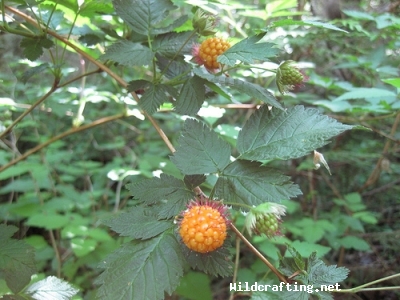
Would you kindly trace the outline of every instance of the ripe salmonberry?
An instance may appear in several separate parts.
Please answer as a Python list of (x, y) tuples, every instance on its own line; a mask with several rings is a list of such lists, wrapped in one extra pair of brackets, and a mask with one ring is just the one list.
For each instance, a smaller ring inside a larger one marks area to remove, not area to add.
[(227, 226), (229, 223), (226, 214), (226, 207), (219, 202), (209, 200), (205, 201), (193, 201), (188, 205), (188, 209), (182, 212), (180, 221), (179, 222), (179, 233), (185, 245), (192, 250), (201, 253), (206, 253), (214, 251), (222, 246), (227, 236)]
[[(230, 43), (225, 40), (221, 38), (215, 37), (204, 40), (198, 49), (197, 56), (195, 59), (199, 64), (203, 64), (209, 70), (215, 70), (220, 68), (221, 66), (219, 62), (217, 62), (217, 57), (223, 53), (230, 48)], [(192, 52), (196, 53), (195, 51)]]

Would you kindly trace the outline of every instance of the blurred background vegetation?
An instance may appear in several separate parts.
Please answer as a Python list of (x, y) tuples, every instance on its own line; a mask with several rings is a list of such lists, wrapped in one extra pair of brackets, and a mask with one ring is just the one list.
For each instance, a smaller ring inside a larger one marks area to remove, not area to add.
[[(346, 266), (352, 272), (342, 288), (348, 288), (400, 272), (400, 179), (399, 114), (400, 102), (400, 2), (387, 0), (367, 1), (312, 0), (240, 1), (231, 0), (209, 1), (173, 0), (179, 9), (175, 11), (176, 16), (191, 15), (193, 6), (197, 5), (219, 17), (218, 34), (234, 41), (268, 28), (267, 40), (277, 44), (282, 50), (276, 60), (268, 63), (274, 66), (285, 60), (296, 60), (309, 79), (305, 86), (284, 96), (279, 95), (275, 86), (273, 73), (262, 71), (238, 71), (246, 80), (269, 87), (286, 106), (301, 104), (315, 107), (346, 124), (361, 125), (368, 129), (348, 131), (319, 151), (323, 153), (332, 171), (331, 177), (323, 168), (315, 172), (311, 156), (277, 164), (302, 188), (303, 196), (285, 203), (289, 208), (283, 224), (284, 236), (270, 240), (264, 237), (254, 237), (253, 242), (273, 263), (278, 261), (277, 251), (284, 251), (286, 241), (306, 257), (314, 250), (330, 264)], [(16, 225), (19, 229), (17, 237), (35, 247), (38, 278), (53, 275), (59, 276), (81, 289), (78, 299), (94, 299), (95, 287), (93, 283), (99, 272), (96, 265), (120, 244), (122, 240), (99, 224), (99, 219), (128, 207), (133, 200), (124, 185), (165, 172), (181, 176), (169, 160), (169, 151), (150, 122), (144, 119), (136, 104), (116, 82), (97, 70), (95, 66), (70, 50), (63, 53), (62, 45), (58, 44), (34, 62), (27, 60), (20, 45), (21, 37), (0, 31), (0, 132), (50, 90), (54, 79), (47, 65), (59, 64), (62, 76), (60, 88), (28, 115), (9, 133), (0, 139), (0, 219), (2, 223)], [(129, 36), (129, 30), (113, 12), (111, 1), (104, 1), (101, 12), (75, 19), (75, 1), (69, 0), (59, 4), (51, 20), (59, 33), (67, 34), (75, 21), (70, 38), (96, 59), (119, 36)], [(211, 94), (198, 115), (231, 143), (237, 136), (237, 132), (259, 103), (247, 96), (234, 93), (232, 102), (216, 94)], [(168, 299), (227, 299), (227, 287), (231, 279), (212, 278), (191, 270), (182, 280), (181, 287)], [(98, 119), (123, 113), (128, 107), (137, 117), (123, 117), (60, 139), (5, 170), (4, 166), (37, 146), (78, 124), (88, 124)], [(261, 262), (243, 246), (238, 280), (252, 282), (268, 275)], [(174, 144), (183, 121), (167, 104), (154, 116)], [(317, 27), (273, 25), (286, 18), (329, 22), (349, 33)], [(334, 299), (399, 299), (400, 290), (358, 293), (352, 296), (337, 294)], [(152, 71), (141, 67), (126, 68), (111, 66), (126, 81), (145, 78)], [(34, 12), (40, 11), (43, 19), (47, 18), (54, 1), (30, 1)], [(383, 282), (380, 286), (400, 286), (400, 279)], [(22, 20), (10, 13), (8, 23), (18, 23)], [(239, 227), (243, 224), (243, 215), (233, 215)], [(30, 15), (30, 9), (23, 5), (18, 8)], [(5, 1), (17, 8), (21, 1)], [(179, 30), (191, 29), (188, 21)], [(0, 292), (7, 288), (0, 279)], [(91, 76), (78, 77), (88, 72), (93, 72)]]

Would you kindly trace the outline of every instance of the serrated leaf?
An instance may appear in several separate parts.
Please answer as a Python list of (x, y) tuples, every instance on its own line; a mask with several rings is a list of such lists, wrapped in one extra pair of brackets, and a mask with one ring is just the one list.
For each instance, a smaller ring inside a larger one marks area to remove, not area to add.
[(353, 127), (349, 125), (345, 125), (332, 118), (321, 114), (319, 110), (298, 105), (283, 111), (275, 109), (270, 110), (265, 106), (262, 107), (251, 116), (238, 136), (237, 147), (240, 154), (239, 159), (256, 160), (285, 159), (294, 159), (308, 154), (312, 151), (327, 144), (329, 139)]
[(281, 174), (279, 171), (271, 168), (263, 167), (260, 163), (254, 162), (237, 160), (226, 167), (220, 175), (215, 186), (215, 195), (220, 199), (226, 199), (230, 202), (242, 203), (250, 206), (254, 205), (256, 206), (265, 202), (279, 202), (282, 200), (291, 198), (300, 195), (301, 191), (297, 185), (289, 181), (289, 177)]
[(195, 75), (186, 81), (183, 85), (175, 104), (175, 109), (178, 114), (187, 115), (194, 115), (198, 112), (202, 105), (204, 101), (205, 97), (205, 80)]
[(52, 41), (47, 38), (43, 37), (44, 38), (27, 38), (27, 37), (22, 39), (20, 45), (23, 49), (23, 55), (28, 59), (32, 61), (34, 61), (40, 57), (43, 53), (43, 48), (47, 49), (51, 48), (54, 44)]
[(183, 174), (188, 175), (220, 172), (229, 164), (231, 152), (230, 145), (226, 142), (215, 132), (210, 129), (203, 123), (193, 119), (186, 119), (181, 135), (178, 140), (179, 145), (176, 150), (173, 156), (171, 156), (171, 160)]
[(206, 176), (203, 174), (196, 174), (192, 175), (185, 175), (184, 178), (184, 182), (186, 186), (189, 190), (193, 190), (196, 187), (200, 185), (206, 181)]
[(266, 33), (262, 33), (245, 39), (234, 45), (218, 57), (217, 61), (223, 64), (230, 66), (234, 66), (238, 60), (245, 63), (252, 64), (256, 60), (265, 61), (272, 57), (277, 55), (280, 49), (272, 47), (276, 45), (272, 43), (257, 43)]
[(161, 174), (160, 178), (155, 177), (130, 184), (128, 187), (134, 197), (142, 201), (146, 204), (150, 204), (157, 203), (162, 200), (167, 200), (161, 208), (157, 216), (159, 218), (170, 218), (177, 215), (186, 205), (189, 200), (193, 198), (194, 194), (191, 190), (187, 189), (183, 181), (172, 176), (171, 175)]
[(163, 104), (167, 99), (167, 92), (169, 92), (169, 88), (167, 85), (161, 84), (156, 84), (150, 83), (148, 88), (140, 99), (139, 106), (149, 114), (151, 114), (155, 113), (162, 103)]
[(278, 27), (295, 25), (300, 26), (310, 26), (323, 28), (333, 30), (339, 31), (343, 32), (348, 33), (347, 31), (340, 28), (329, 23), (325, 23), (317, 21), (305, 21), (290, 19), (284, 19), (273, 22), (269, 27), (270, 28), (274, 28)]
[(33, 76), (40, 73), (49, 68), (49, 64), (48, 63), (44, 63), (34, 67), (31, 67), (21, 75), (21, 80), (24, 84)]
[(204, 254), (201, 254), (190, 250), (180, 242), (183, 248), (183, 252), (186, 260), (192, 268), (196, 269), (210, 275), (215, 276), (220, 276), (224, 277), (231, 276), (233, 272), (233, 264), (232, 257), (228, 249), (224, 246), (212, 252)]
[(176, 8), (170, 0), (112, 0), (117, 15), (123, 19), (135, 32), (145, 35), (150, 35), (161, 34), (160, 30), (157, 30), (157, 25), (167, 17), (169, 11)]
[(216, 76), (208, 73), (204, 73), (200, 68), (196, 68), (192, 71), (200, 77), (205, 79), (211, 82), (220, 84), (223, 86), (228, 86), (238, 91), (246, 94), (272, 106), (276, 107), (280, 109), (283, 109), (282, 105), (278, 102), (274, 96), (266, 89), (256, 84), (241, 80), (230, 77), (220, 76)]
[(18, 229), (14, 226), (8, 226), (0, 223), (0, 273), (3, 273), (3, 277), (11, 291), (16, 294), (22, 290), (30, 281), (32, 275), (36, 273), (35, 258), (35, 249), (23, 241), (10, 238)]
[(189, 63), (185, 61), (181, 58), (177, 58), (173, 60), (168, 59), (160, 55), (156, 54), (157, 62), (156, 60), (157, 65), (167, 78), (172, 79), (178, 77), (183, 79), (188, 77), (188, 75), (192, 67)]
[(182, 56), (183, 54), (191, 52), (192, 44), (193, 46), (195, 36), (190, 32), (184, 32), (178, 33), (172, 32), (161, 35), (156, 36), (153, 42), (152, 47), (152, 51), (156, 52), (164, 57), (171, 58), (175, 58), (178, 54)]
[(345, 93), (333, 100), (334, 102), (352, 99), (356, 99), (373, 98), (379, 98), (383, 99), (387, 97), (396, 97), (396, 93), (393, 92), (388, 90), (376, 88), (355, 88), (350, 91)]
[(148, 48), (138, 43), (136, 43), (126, 40), (120, 40), (108, 47), (105, 54), (101, 55), (99, 59), (104, 60), (111, 60), (125, 66), (140, 66), (149, 65), (155, 54)]
[(120, 234), (120, 236), (127, 236), (131, 237), (135, 239), (146, 239), (154, 237), (170, 228), (174, 226), (173, 222), (170, 219), (169, 221), (163, 220), (158, 220), (156, 216), (152, 214), (147, 210), (138, 206), (131, 209), (127, 212), (120, 213), (119, 215), (103, 221), (102, 223), (110, 227), (111, 229)]
[(68, 283), (54, 276), (49, 276), (44, 279), (34, 283), (26, 289), (26, 294), (30, 295), (33, 299), (40, 300), (55, 300), (53, 299), (62, 300), (67, 300), (71, 299), (74, 295), (78, 293), (79, 290), (74, 288)]
[(96, 279), (96, 283), (100, 285), (97, 294), (97, 298), (107, 300), (111, 299), (118, 300), (122, 299), (131, 300), (158, 300), (164, 298), (164, 292), (171, 294), (179, 284), (180, 278), (183, 274), (183, 266), (184, 258), (179, 244), (173, 233), (164, 233), (152, 239), (144, 241), (133, 241), (125, 244), (108, 256), (100, 266), (105, 271)]
[(335, 265), (328, 266), (324, 264), (324, 263), (321, 259), (317, 258), (315, 251), (308, 259), (307, 268), (308, 280), (309, 284), (312, 284), (315, 288), (321, 285), (332, 285), (342, 281), (346, 279), (348, 275), (349, 271), (346, 267), (338, 267)]

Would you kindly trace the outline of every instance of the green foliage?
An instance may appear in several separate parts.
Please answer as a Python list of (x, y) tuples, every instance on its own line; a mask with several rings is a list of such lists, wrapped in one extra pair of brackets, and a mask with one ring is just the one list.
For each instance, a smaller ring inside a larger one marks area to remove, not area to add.
[[(9, 299), (161, 299), (168, 295), (185, 299), (229, 298), (229, 281), (280, 285), (277, 279), (299, 285), (334, 285), (346, 279), (349, 268), (369, 260), (370, 250), (396, 272), (397, 245), (395, 235), (399, 228), (394, 221), (398, 215), (398, 175), (400, 171), (397, 147), (398, 139), (399, 77), (398, 39), (399, 18), (393, 13), (375, 13), (361, 6), (359, 10), (343, 9), (343, 19), (328, 22), (314, 21), (297, 1), (201, 2), (197, 8), (181, 0), (50, 1), (4, 1), (1, 23), (0, 86), (0, 221), (0, 298)], [(228, 236), (221, 248), (206, 254), (197, 253), (184, 246), (179, 234), (180, 217), (191, 201), (216, 201), (229, 206)], [(243, 236), (244, 214), (253, 207), (268, 202), (280, 203), (287, 207), (287, 214), (282, 220), (282, 237)], [(210, 71), (204, 68), (196, 56), (196, 44), (214, 33), (231, 41), (232, 47), (217, 58), (222, 68)], [(275, 81), (281, 62), (296, 60), (303, 79), (309, 80), (280, 95)], [(288, 291), (232, 292), (253, 299), (309, 299), (311, 292)], [(314, 150), (322, 151), (332, 173), (319, 169)], [(359, 276), (355, 268), (347, 285), (364, 284), (369, 278)], [(332, 293), (313, 291), (312, 295), (320, 299), (332, 299)], [(265, 257), (261, 260), (257, 252), (249, 244), (260, 250)], [(356, 131), (358, 123), (370, 131)], [(213, 277), (229, 277), (223, 282)], [(264, 264), (267, 257), (272, 264)]]

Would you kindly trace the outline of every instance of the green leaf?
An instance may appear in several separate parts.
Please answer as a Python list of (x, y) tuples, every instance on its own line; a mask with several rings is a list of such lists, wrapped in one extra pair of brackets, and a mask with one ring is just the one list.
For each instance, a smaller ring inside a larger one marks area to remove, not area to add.
[(266, 61), (271, 57), (278, 55), (279, 49), (272, 47), (276, 45), (272, 43), (256, 43), (261, 39), (262, 39), (265, 34), (266, 33), (262, 33), (245, 39), (234, 45), (218, 57), (217, 61), (223, 64), (230, 66), (234, 66), (238, 60), (242, 62), (252, 64), (256, 60)]
[(220, 175), (215, 186), (215, 195), (220, 199), (224, 199), (230, 202), (241, 203), (252, 206), (256, 206), (265, 202), (276, 202), (298, 196), (301, 192), (298, 186), (289, 181), (289, 177), (281, 174), (279, 171), (271, 168), (263, 167), (260, 163), (254, 162), (237, 160), (226, 167)]
[[(156, 62), (159, 69), (163, 71), (165, 76), (170, 79), (175, 79), (176, 77), (183, 78), (181, 79), (187, 78), (190, 71), (192, 67), (191, 66), (188, 62), (184, 61), (184, 59), (179, 57), (173, 60), (168, 59), (160, 55), (156, 55), (157, 60)], [(164, 69), (167, 68), (166, 70)]]
[(31, 276), (36, 273), (35, 260), (35, 252), (34, 248), (23, 241), (12, 239), (13, 234), (18, 231), (18, 227), (0, 224), (0, 273), (3, 273), (3, 277), (11, 291), (16, 294), (22, 290), (31, 280)]
[(133, 241), (125, 244), (108, 256), (100, 266), (105, 271), (97, 278), (96, 283), (100, 286), (97, 293), (97, 298), (106, 300), (113, 299), (117, 300), (121, 299), (140, 300), (146, 299), (151, 300), (164, 299), (164, 292), (171, 294), (179, 284), (180, 278), (183, 274), (183, 266), (184, 258), (182, 254), (181, 247), (174, 235), (170, 233), (165, 233), (152, 239), (143, 241)]
[(69, 216), (59, 214), (55, 212), (47, 212), (37, 213), (29, 217), (26, 223), (27, 225), (32, 226), (44, 228), (49, 230), (62, 228), (63, 227), (70, 221), (68, 217)]
[(193, 190), (196, 187), (200, 185), (206, 181), (206, 176), (203, 174), (196, 174), (192, 175), (185, 175), (184, 178), (184, 182), (186, 186), (189, 190)]
[(184, 297), (189, 300), (212, 300), (212, 291), (210, 285), (211, 284), (209, 276), (202, 273), (196, 272), (189, 272), (184, 276), (180, 282), (180, 284), (175, 292), (177, 294)]
[(21, 75), (21, 80), (24, 84), (33, 76), (40, 73), (49, 68), (49, 64), (48, 63), (44, 63), (34, 67), (31, 67)]
[[(145, 35), (150, 35), (160, 34), (171, 30), (167, 30), (157, 29), (157, 25), (162, 21), (166, 19), (169, 11), (176, 8), (170, 0), (112, 0), (117, 15), (123, 19), (135, 32)], [(179, 26), (179, 23), (183, 21), (183, 19), (174, 25)]]
[(278, 108), (283, 109), (282, 105), (278, 102), (274, 96), (266, 89), (256, 84), (241, 80), (232, 78), (233, 77), (216, 76), (211, 74), (205, 73), (201, 68), (196, 68), (192, 71), (200, 77), (206, 79), (206, 80), (214, 83), (221, 84), (222, 86), (226, 85), (242, 93), (244, 93), (259, 100), (263, 101), (263, 102)]
[(110, 60), (126, 66), (140, 66), (149, 65), (154, 56), (154, 54), (149, 48), (137, 43), (132, 42), (127, 40), (120, 40), (108, 47), (105, 54), (101, 55), (99, 59), (104, 60)]
[(21, 40), (20, 47), (24, 48), (23, 53), (26, 58), (32, 61), (34, 61), (40, 57), (43, 53), (43, 48), (47, 49), (51, 48), (54, 44), (51, 40), (48, 39), (43, 37), (44, 38), (24, 38)]
[(156, 203), (167, 200), (161, 208), (157, 216), (160, 219), (166, 218), (167, 219), (176, 216), (194, 196), (193, 192), (186, 187), (183, 181), (172, 176), (163, 173), (159, 178), (155, 177), (130, 184), (128, 187), (134, 197), (142, 201), (147, 205)]
[(382, 81), (393, 86), (397, 88), (400, 88), (400, 78), (389, 78), (387, 79), (382, 79)]
[(368, 20), (372, 21), (376, 18), (367, 13), (359, 11), (351, 10), (347, 10), (345, 9), (341, 11), (345, 14), (349, 16), (356, 19)]
[(220, 248), (212, 252), (204, 254), (201, 254), (190, 250), (181, 243), (186, 260), (192, 268), (196, 269), (210, 275), (216, 276), (220, 276), (224, 277), (231, 276), (233, 272), (233, 264), (231, 255), (229, 249), (224, 245)]
[(340, 243), (344, 248), (349, 249), (353, 248), (354, 249), (361, 251), (366, 251), (370, 250), (370, 246), (366, 241), (361, 238), (354, 236), (346, 236), (340, 239)]
[(205, 85), (204, 87), (205, 80), (195, 75), (186, 81), (183, 86), (177, 99), (175, 105), (175, 109), (177, 113), (184, 115), (194, 115), (198, 112), (202, 105), (204, 101), (205, 97)]
[(68, 283), (54, 276), (49, 276), (44, 279), (34, 283), (30, 286), (29, 286), (25, 292), (34, 299), (40, 300), (47, 299), (67, 300), (71, 299), (74, 295), (78, 293), (79, 290), (73, 287)]
[(178, 140), (179, 145), (171, 159), (171, 160), (178, 168), (182, 173), (188, 175), (220, 172), (229, 164), (231, 151), (229, 144), (220, 138), (218, 134), (210, 129), (203, 123), (193, 119), (186, 119), (181, 135)]
[(352, 99), (376, 98), (379, 98), (384, 99), (387, 97), (396, 97), (396, 93), (393, 92), (388, 90), (376, 88), (355, 88), (350, 91), (345, 93), (333, 100), (334, 101), (340, 101)]
[(272, 23), (269, 27), (270, 28), (274, 28), (278, 27), (295, 25), (300, 26), (310, 26), (323, 28), (333, 30), (339, 31), (343, 32), (348, 33), (347, 31), (337, 27), (329, 23), (325, 23), (317, 21), (304, 21), (289, 19), (285, 19), (273, 22)]
[(152, 51), (156, 52), (164, 57), (171, 58), (175, 58), (178, 54), (182, 55), (186, 53), (186, 54), (191, 52), (191, 49), (194, 42), (195, 35), (193, 35), (191, 31), (186, 32), (176, 33), (174, 32), (156, 36), (153, 42), (152, 47)]
[(156, 84), (150, 83), (148, 88), (140, 99), (139, 106), (148, 113), (151, 114), (155, 113), (162, 103), (163, 104), (167, 99), (167, 92), (169, 91), (169, 87), (167, 85), (161, 84)]
[(308, 284), (312, 284), (316, 288), (322, 285), (330, 285), (335, 284), (344, 280), (347, 278), (349, 271), (346, 267), (338, 267), (335, 265), (328, 266), (324, 264), (324, 263), (321, 259), (317, 258), (316, 254), (315, 252), (310, 255), (308, 259), (307, 266), (308, 280)]
[(163, 220), (157, 220), (157, 217), (151, 213), (147, 208), (147, 210), (139, 206), (137, 206), (126, 212), (120, 213), (119, 215), (103, 221), (102, 223), (112, 228), (111, 229), (120, 234), (120, 236), (127, 236), (131, 237), (135, 239), (147, 239), (156, 236), (170, 228), (174, 226), (173, 222), (171, 220), (167, 221)]
[(237, 147), (240, 154), (239, 159), (256, 160), (285, 159), (298, 158), (308, 154), (312, 151), (327, 144), (329, 139), (339, 134), (344, 131), (352, 128), (353, 126), (341, 124), (334, 119), (320, 114), (319, 110), (312, 108), (304, 108), (304, 106), (296, 106), (283, 111), (275, 109), (269, 110), (267, 106), (263, 106), (251, 116), (239, 134), (237, 142)]
[(72, 239), (71, 240), (71, 247), (73, 252), (77, 257), (81, 257), (87, 255), (92, 252), (96, 249), (97, 243), (96, 241), (90, 238), (87, 238), (77, 237)]

